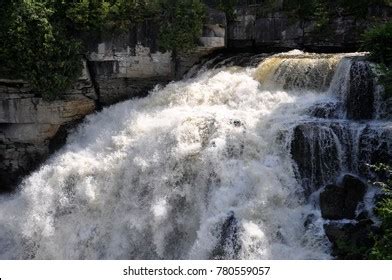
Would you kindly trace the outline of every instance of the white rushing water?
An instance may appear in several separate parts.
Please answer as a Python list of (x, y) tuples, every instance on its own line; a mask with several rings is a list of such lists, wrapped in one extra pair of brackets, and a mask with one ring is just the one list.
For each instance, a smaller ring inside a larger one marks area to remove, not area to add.
[[(298, 123), (315, 118), (308, 115), (309, 108), (316, 104), (336, 102), (341, 98), (328, 88), (342, 56), (306, 57), (297, 51), (278, 57), (268, 58), (257, 68), (225, 67), (212, 70), (205, 69), (195, 77), (172, 83), (163, 88), (156, 88), (148, 97), (124, 102), (87, 117), (84, 123), (69, 138), (65, 147), (55, 154), (37, 171), (25, 179), (16, 194), (0, 197), (0, 258), (20, 259), (206, 259), (214, 257), (214, 251), (221, 242), (222, 225), (233, 212), (237, 226), (239, 250), (237, 255), (225, 247), (225, 258), (258, 259), (329, 259), (329, 244), (324, 234), (316, 207), (304, 199), (301, 187), (296, 179), (289, 147), (293, 129)], [(313, 212), (317, 220), (310, 226), (304, 227), (305, 218)], [(331, 88), (342, 81), (334, 77)]]

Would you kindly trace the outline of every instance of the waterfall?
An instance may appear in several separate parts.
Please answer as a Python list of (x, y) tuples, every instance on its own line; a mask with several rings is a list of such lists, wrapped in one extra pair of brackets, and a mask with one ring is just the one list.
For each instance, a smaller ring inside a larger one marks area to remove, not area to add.
[[(370, 69), (363, 60), (364, 54), (315, 55), (295, 51), (273, 56), (260, 55), (239, 59), (219, 57), (206, 65), (194, 68), (184, 80), (171, 83), (165, 87), (156, 87), (147, 98), (130, 100), (110, 107), (88, 117), (68, 139), (67, 144), (36, 171), (25, 179), (14, 195), (0, 197), (0, 258), (11, 259), (198, 259), (221, 258), (258, 259), (331, 259), (329, 241), (325, 236), (319, 211), (307, 197), (326, 183), (336, 178), (340, 172), (362, 170), (366, 161), (373, 156), (375, 148), (369, 144), (372, 135), (380, 130), (371, 121), (366, 124), (349, 119), (345, 105), (350, 94), (350, 81), (358, 71), (352, 71), (353, 65), (360, 60), (362, 74)], [(390, 147), (388, 130), (379, 141)], [(309, 215), (314, 218), (312, 224), (307, 223)]]

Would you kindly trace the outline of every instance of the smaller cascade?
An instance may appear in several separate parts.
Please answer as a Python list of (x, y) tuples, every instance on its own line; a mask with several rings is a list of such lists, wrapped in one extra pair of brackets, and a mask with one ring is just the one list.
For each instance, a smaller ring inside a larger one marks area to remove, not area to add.
[(291, 53), (276, 55), (265, 59), (258, 67), (255, 74), (255, 78), (266, 88), (280, 88), (283, 90), (303, 90), (322, 92), (327, 90), (329, 86), (338, 64), (341, 59), (341, 55), (322, 55), (308, 54), (300, 52), (293, 52)]
[(343, 151), (338, 136), (332, 128), (327, 125), (321, 125), (318, 123), (305, 123), (295, 127), (293, 133), (291, 145), (291, 153), (297, 167), (297, 171), (302, 185), (304, 189), (305, 196), (307, 197), (321, 186), (337, 176), (342, 169), (342, 165)]
[(362, 259), (367, 253), (368, 248), (371, 248), (374, 241), (372, 235), (379, 231), (379, 223), (367, 206), (370, 200), (374, 204), (375, 194), (373, 188), (368, 186), (364, 181), (357, 177), (350, 174), (346, 174), (335, 184), (327, 185), (321, 192), (319, 197), (320, 203), (321, 214), (324, 219), (324, 227), (325, 233), (332, 245), (332, 255), (339, 259)]

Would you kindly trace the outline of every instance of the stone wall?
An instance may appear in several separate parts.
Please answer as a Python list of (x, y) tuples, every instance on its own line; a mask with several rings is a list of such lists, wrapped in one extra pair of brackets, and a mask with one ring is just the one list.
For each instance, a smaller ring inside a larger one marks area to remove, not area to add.
[(235, 49), (240, 48), (256, 48), (263, 51), (279, 51), (285, 49), (304, 49), (317, 52), (356, 51), (360, 47), (361, 35), (365, 29), (377, 22), (385, 22), (390, 20), (392, 16), (392, 7), (369, 7), (368, 16), (365, 18), (360, 18), (347, 14), (338, 15), (330, 19), (328, 23), (322, 27), (317, 27), (317, 19), (311, 20), (301, 20), (290, 17), (287, 13), (281, 11), (265, 13), (262, 5), (257, 5), (248, 7), (238, 7), (236, 11), (236, 18), (228, 24), (228, 46)]
[(38, 95), (32, 92), (27, 83), (19, 80), (12, 80), (0, 79), (0, 191), (12, 190), (22, 177), (26, 175), (40, 164), (56, 147), (53, 140), (61, 135), (62, 128), (67, 127), (80, 120), (86, 115), (95, 111), (97, 97), (95, 94), (92, 82), (85, 67), (83, 74), (70, 90), (65, 93), (62, 99), (51, 102), (45, 101)]

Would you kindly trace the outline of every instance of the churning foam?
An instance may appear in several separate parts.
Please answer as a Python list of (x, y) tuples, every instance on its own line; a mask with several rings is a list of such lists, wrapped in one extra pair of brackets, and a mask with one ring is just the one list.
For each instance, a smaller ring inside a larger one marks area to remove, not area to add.
[[(204, 71), (194, 78), (172, 83), (164, 88), (157, 88), (146, 98), (124, 102), (87, 117), (84, 123), (69, 138), (67, 144), (37, 171), (25, 179), (17, 193), (9, 197), (0, 197), (0, 258), (21, 259), (31, 258), (42, 259), (208, 259), (221, 238), (223, 224), (232, 210), (238, 223), (239, 242), (241, 246), (238, 259), (321, 259), (330, 258), (321, 223), (315, 223), (307, 229), (303, 225), (307, 215), (315, 211), (312, 206), (305, 203), (301, 193), (301, 187), (295, 179), (289, 144), (293, 126), (310, 117), (305, 114), (310, 106), (336, 99), (334, 95), (291, 87), (264, 88), (254, 76), (265, 77), (269, 75), (276, 81), (280, 80), (274, 74), (280, 66), (295, 72), (302, 68), (290, 59), (273, 58), (264, 62), (269, 69), (225, 68)], [(321, 68), (335, 69), (337, 63), (334, 58), (326, 58)]]

